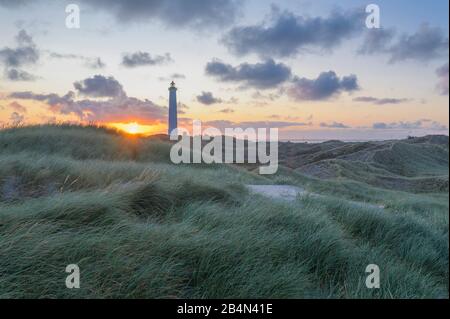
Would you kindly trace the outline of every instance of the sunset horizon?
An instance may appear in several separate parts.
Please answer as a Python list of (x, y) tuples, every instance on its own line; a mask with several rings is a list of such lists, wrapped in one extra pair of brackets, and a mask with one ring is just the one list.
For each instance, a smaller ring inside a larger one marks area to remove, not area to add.
[[(178, 87), (178, 107), (179, 127), (190, 128), (194, 119), (222, 129), (226, 127), (272, 127), (280, 129), (280, 138), (284, 140), (321, 140), (330, 139), (363, 140), (401, 139), (411, 135), (449, 134), (448, 109), (448, 27), (444, 18), (448, 2), (438, 1), (421, 11), (421, 5), (408, 7), (410, 11), (397, 10), (409, 3), (381, 1), (381, 29), (368, 29), (365, 24), (366, 15), (364, 2), (354, 1), (338, 5), (327, 0), (317, 4), (287, 1), (279, 6), (247, 0), (241, 7), (231, 1), (222, 7), (226, 16), (207, 5), (199, 13), (183, 16), (174, 26), (170, 14), (141, 16), (138, 7), (129, 6), (129, 16), (121, 16), (120, 5), (107, 7), (99, 2), (80, 1), (80, 28), (68, 28), (65, 24), (65, 5), (54, 3), (36, 17), (33, 9), (40, 3), (22, 2), (1, 6), (0, 13), (5, 28), (0, 33), (4, 44), (0, 51), (0, 62), (3, 66), (3, 78), (0, 87), (0, 125), (30, 125), (57, 122), (92, 123), (123, 129), (136, 122), (134, 130), (147, 135), (164, 133), (167, 129), (169, 83), (174, 80)], [(303, 40), (294, 40), (295, 32), (310, 32)], [(217, 19), (203, 19), (202, 14), (218, 14)], [(335, 33), (332, 24), (342, 28)], [(246, 35), (247, 30), (254, 30), (253, 35)], [(316, 22), (319, 29), (310, 29)]]
[(295, 316), (310, 309), (317, 313), (366, 299), (433, 299), (433, 305), (447, 305), (449, 296), (449, 0), (441, 0), (81, 0), (0, 0), (0, 299), (16, 299), (135, 300), (134, 305), (169, 318), (274, 318)]

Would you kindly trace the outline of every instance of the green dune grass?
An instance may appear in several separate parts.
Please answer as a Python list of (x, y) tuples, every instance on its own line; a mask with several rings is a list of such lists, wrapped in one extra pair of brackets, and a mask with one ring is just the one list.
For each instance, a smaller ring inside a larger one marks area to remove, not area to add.
[[(448, 189), (431, 187), (426, 189), (392, 188), (372, 183), (373, 175), (389, 172), (398, 177), (399, 167), (413, 179), (440, 177), (448, 180), (448, 148), (416, 145), (400, 146), (399, 152), (376, 158), (379, 167), (369, 169), (365, 177), (357, 178), (348, 173), (326, 181), (282, 166), (276, 176), (263, 177), (241, 167), (225, 165), (171, 165), (168, 156), (171, 146), (161, 139), (132, 137), (102, 128), (64, 125), (16, 128), (0, 131), (0, 298), (448, 298)], [(293, 202), (276, 201), (248, 194), (245, 184), (296, 184), (323, 196), (319, 198), (305, 196)], [(65, 266), (78, 263), (81, 271), (81, 289), (65, 288)], [(379, 265), (381, 272), (381, 289), (366, 289), (366, 268), (370, 263)], [(364, 165), (342, 160), (342, 167), (351, 172), (352, 165), (363, 173)], [(385, 205), (385, 209), (353, 204), (354, 200)], [(442, 168), (447, 158), (447, 170)]]

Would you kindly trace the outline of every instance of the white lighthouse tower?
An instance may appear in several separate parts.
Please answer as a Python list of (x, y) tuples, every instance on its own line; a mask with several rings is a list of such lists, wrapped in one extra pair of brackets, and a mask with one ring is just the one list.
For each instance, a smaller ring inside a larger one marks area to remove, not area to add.
[(172, 133), (177, 134), (177, 133), (172, 131), (177, 130), (177, 89), (175, 86), (175, 84), (173, 80), (169, 89), (169, 109), (168, 130), (168, 134), (171, 135)]

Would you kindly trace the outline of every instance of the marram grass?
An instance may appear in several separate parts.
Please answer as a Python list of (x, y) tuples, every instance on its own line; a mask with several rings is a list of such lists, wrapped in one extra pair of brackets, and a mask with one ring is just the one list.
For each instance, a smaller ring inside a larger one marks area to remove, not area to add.
[[(19, 128), (0, 131), (0, 298), (448, 298), (448, 192), (413, 192), (374, 186), (363, 179), (338, 178), (330, 181), (318, 180), (284, 168), (274, 177), (262, 177), (234, 166), (173, 166), (168, 161), (169, 144), (155, 139), (131, 139), (116, 132), (94, 127), (57, 126)], [(324, 196), (306, 196), (292, 202), (282, 202), (249, 195), (244, 184), (269, 184), (273, 183), (299, 185)], [(81, 269), (81, 289), (65, 288), (65, 266), (76, 263)], [(381, 288), (373, 290), (367, 289), (365, 268), (369, 264), (378, 264), (381, 271)], [(439, 166), (428, 167), (419, 159), (416, 165), (409, 163), (401, 166), (407, 174), (421, 172), (425, 175), (444, 173)], [(383, 204), (386, 208), (376, 208), (372, 205), (354, 205), (354, 200)], [(391, 161), (398, 168), (403, 158), (395, 157)], [(405, 147), (398, 150), (410, 154), (419, 152)], [(448, 165), (448, 148), (443, 150)], [(436, 154), (436, 164), (443, 155)]]

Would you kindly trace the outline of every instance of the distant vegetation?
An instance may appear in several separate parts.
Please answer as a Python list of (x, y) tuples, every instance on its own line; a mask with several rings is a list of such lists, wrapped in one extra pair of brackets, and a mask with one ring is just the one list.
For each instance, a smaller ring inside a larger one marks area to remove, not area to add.
[[(169, 160), (170, 145), (163, 137), (145, 138), (129, 136), (103, 128), (64, 125), (13, 128), (0, 131), (0, 298), (448, 298), (449, 245), (448, 136), (433, 136), (396, 141), (361, 143), (328, 142), (320, 144), (283, 143), (280, 147), (281, 167), (277, 175), (263, 177), (256, 174), (253, 166), (211, 165), (172, 165)], [(292, 202), (278, 201), (248, 194), (245, 184), (286, 184), (299, 186), (322, 196), (303, 196)], [(81, 289), (68, 290), (65, 286), (65, 265), (76, 263), (81, 268)], [(370, 290), (365, 287), (365, 267), (375, 263), (381, 268), (381, 289)], [(373, 205), (355, 205), (355, 201)]]

